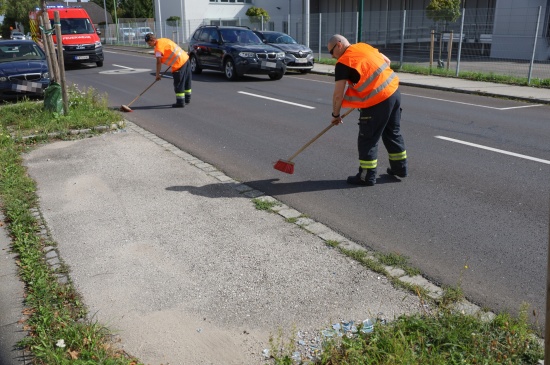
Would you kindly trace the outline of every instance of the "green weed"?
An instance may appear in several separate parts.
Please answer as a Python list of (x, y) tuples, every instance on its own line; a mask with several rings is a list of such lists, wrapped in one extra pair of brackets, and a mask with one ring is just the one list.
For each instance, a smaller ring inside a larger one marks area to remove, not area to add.
[(256, 198), (252, 200), (256, 208), (256, 209), (261, 210), (271, 211), (271, 209), (277, 205), (278, 205), (278, 203), (274, 201), (268, 201), (261, 199)]

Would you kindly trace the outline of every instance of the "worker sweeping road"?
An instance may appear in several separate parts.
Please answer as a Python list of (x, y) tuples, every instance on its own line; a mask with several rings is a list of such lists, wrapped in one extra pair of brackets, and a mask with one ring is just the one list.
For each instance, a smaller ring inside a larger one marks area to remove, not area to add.
[(145, 41), (149, 46), (154, 47), (154, 51), (156, 59), (156, 80), (161, 80), (161, 68), (163, 63), (171, 68), (172, 72), (174, 89), (176, 94), (176, 103), (171, 106), (175, 108), (183, 108), (185, 104), (189, 104), (191, 99), (191, 89), (192, 77), (188, 54), (175, 43), (167, 38), (157, 38), (151, 33), (145, 34)]
[(400, 131), (401, 101), (398, 76), (390, 69), (390, 60), (376, 49), (365, 43), (358, 43), (351, 46), (347, 39), (341, 35), (337, 34), (331, 37), (327, 46), (332, 57), (338, 60), (335, 69), (335, 83), (333, 95), (332, 124), (342, 124), (340, 113), (341, 107), (360, 108), (358, 145), (359, 157), (359, 171), (356, 175), (348, 177), (347, 182), (354, 185), (372, 186), (376, 184), (377, 168), (378, 143), (381, 137), (388, 152), (390, 166), (387, 170), (388, 174), (402, 178), (408, 176), (407, 161), (407, 155), (403, 138)]

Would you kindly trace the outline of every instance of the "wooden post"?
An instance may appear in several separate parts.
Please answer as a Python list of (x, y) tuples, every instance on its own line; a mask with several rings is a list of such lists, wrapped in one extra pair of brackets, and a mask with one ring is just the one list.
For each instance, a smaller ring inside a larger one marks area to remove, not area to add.
[(449, 36), (448, 47), (448, 54), (446, 68), (448, 71), (449, 69), (451, 59), (452, 51), (453, 37), (453, 33), (452, 29)]
[[(43, 33), (43, 40), (44, 46), (46, 50), (49, 55), (49, 59), (51, 60), (50, 67), (50, 71), (53, 75), (54, 82), (59, 82), (59, 69), (57, 61), (55, 55), (55, 50), (52, 39), (51, 35)], [(51, 30), (51, 26), (47, 12), (43, 12), (43, 16), (42, 20), (45, 31)]]
[(64, 68), (64, 61), (62, 41), (62, 34), (61, 29), (59, 12), (54, 10), (54, 20), (56, 36), (57, 44), (57, 52), (59, 69), (60, 83), (62, 91), (62, 95), (64, 110), (64, 115), (67, 115), (69, 111), (68, 102), (68, 97), (67, 92), (65, 75)]
[(441, 66), (442, 61), (441, 59), (442, 51), (443, 37), (444, 33), (443, 32), (439, 32), (439, 46), (438, 63), (438, 68), (442, 68), (442, 64)]
[(430, 54), (429, 67), (431, 71), (431, 69), (433, 64), (434, 46), (435, 33), (434, 30), (431, 30), (431, 34), (430, 49)]

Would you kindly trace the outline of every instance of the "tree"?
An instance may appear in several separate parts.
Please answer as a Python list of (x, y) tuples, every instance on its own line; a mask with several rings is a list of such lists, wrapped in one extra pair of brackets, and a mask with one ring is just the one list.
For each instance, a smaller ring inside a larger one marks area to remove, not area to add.
[(116, 11), (120, 11), (119, 16), (122, 18), (154, 18), (154, 7), (153, 0), (119, 0), (119, 7)]
[(2, 36), (5, 38), (9, 38), (10, 34), (10, 27), (15, 28), (15, 23), (20, 23), (23, 25), (25, 32), (29, 32), (29, 12), (40, 6), (41, 2), (40, 0), (6, 0), (1, 2), (0, 6), (4, 11), (4, 21), (2, 27)]
[(263, 18), (264, 23), (265, 22), (269, 21), (270, 17), (268, 13), (265, 9), (257, 7), (252, 6), (247, 10), (246, 14), (249, 18), (251, 23), (260, 23), (262, 20), (262, 16)]
[(428, 18), (433, 20), (436, 22), (442, 21), (447, 22), (452, 22), (456, 21), (461, 14), (460, 9), (461, 0), (431, 0), (429, 4), (426, 9), (426, 14)]

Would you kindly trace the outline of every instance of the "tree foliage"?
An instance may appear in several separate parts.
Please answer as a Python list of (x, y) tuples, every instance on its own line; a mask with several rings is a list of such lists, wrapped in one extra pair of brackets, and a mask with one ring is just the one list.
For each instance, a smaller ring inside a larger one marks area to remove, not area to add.
[(449, 22), (453, 22), (457, 20), (461, 14), (460, 9), (461, 0), (431, 0), (429, 4), (426, 9), (426, 16), (436, 22), (441, 21)]
[(262, 16), (265, 23), (270, 20), (270, 17), (268, 13), (265, 9), (253, 6), (247, 10), (247, 11), (245, 15), (247, 15), (252, 23), (257, 23), (261, 22)]
[(4, 19), (2, 27), (2, 38), (9, 38), (10, 32), (10, 27), (15, 28), (16, 23), (20, 23), (23, 25), (25, 32), (29, 32), (29, 12), (40, 6), (42, 2), (39, 0), (4, 0), (0, 2), (0, 10), (3, 9)]
[(181, 18), (178, 16), (171, 16), (165, 20), (168, 22), (166, 23), (172, 26), (178, 26), (180, 24)]
[(153, 0), (119, 0), (119, 9), (116, 10), (121, 12), (117, 15), (122, 18), (154, 18), (154, 4)]

